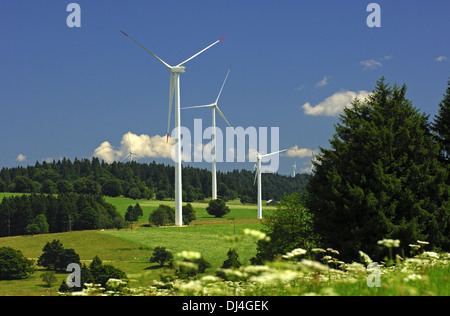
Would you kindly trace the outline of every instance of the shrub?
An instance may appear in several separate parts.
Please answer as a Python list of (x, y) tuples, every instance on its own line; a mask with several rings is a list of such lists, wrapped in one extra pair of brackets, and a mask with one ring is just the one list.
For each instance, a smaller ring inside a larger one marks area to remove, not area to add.
[(171, 261), (173, 258), (173, 254), (168, 251), (167, 251), (165, 247), (156, 247), (154, 250), (152, 257), (150, 259), (150, 263), (153, 263), (158, 262), (161, 267), (164, 266), (164, 263), (167, 262)]
[(157, 209), (150, 214), (149, 221), (158, 226), (162, 226), (167, 225), (174, 223), (175, 219), (175, 212), (174, 208), (171, 207), (166, 205), (160, 205)]
[(5, 280), (22, 279), (27, 277), (34, 272), (34, 261), (29, 259), (25, 258), (22, 252), (9, 247), (0, 247), (0, 280)]
[(230, 210), (226, 205), (224, 201), (220, 199), (215, 199), (217, 200), (212, 200), (210, 201), (208, 206), (206, 209), (208, 213), (208, 214), (213, 215), (216, 217), (221, 217), (229, 213), (231, 211)]

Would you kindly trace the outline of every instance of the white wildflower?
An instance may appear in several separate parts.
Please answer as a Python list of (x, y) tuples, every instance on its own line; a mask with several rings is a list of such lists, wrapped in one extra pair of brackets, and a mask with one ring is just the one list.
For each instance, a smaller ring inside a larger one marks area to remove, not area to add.
[(196, 260), (201, 258), (201, 254), (199, 252), (189, 251), (182, 251), (178, 253), (177, 252), (177, 256), (183, 257), (184, 259), (191, 260)]
[(329, 267), (320, 263), (319, 262), (305, 259), (304, 258), (301, 262), (302, 265), (308, 269), (316, 271), (325, 271), (329, 270)]
[(243, 230), (243, 233), (246, 235), (256, 238), (257, 240), (261, 240), (270, 241), (270, 237), (269, 237), (264, 233), (260, 231), (256, 230), (254, 230), (246, 228), (246, 229)]
[(422, 257), (433, 259), (439, 259), (439, 255), (435, 252), (425, 252), (421, 254), (421, 258)]
[(365, 252), (359, 251), (359, 252), (360, 256), (362, 260), (363, 260), (366, 265), (368, 265), (374, 262), (372, 260), (367, 254), (363, 253)]
[(417, 240), (417, 244), (418, 243), (421, 245), (429, 245), (429, 242)]
[(220, 279), (215, 276), (210, 275), (206, 276), (205, 276), (201, 278), (201, 281), (205, 283), (212, 283), (220, 281), (218, 280)]
[(382, 245), (388, 248), (392, 248), (394, 247), (396, 248), (400, 246), (400, 240), (387, 239), (383, 239), (383, 240), (378, 241), (378, 245)]
[(411, 274), (407, 276), (403, 279), (403, 282), (406, 282), (418, 280), (422, 280), (422, 276), (420, 275), (415, 274)]
[(292, 251), (287, 253), (288, 254), (281, 256), (284, 258), (289, 259), (298, 256), (306, 254), (307, 252), (306, 250), (299, 248), (293, 250)]

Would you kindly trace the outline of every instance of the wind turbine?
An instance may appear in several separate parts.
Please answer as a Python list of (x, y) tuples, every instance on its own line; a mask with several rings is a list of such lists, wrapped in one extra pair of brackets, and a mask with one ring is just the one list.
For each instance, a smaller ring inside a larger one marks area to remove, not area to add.
[(283, 150), (263, 155), (258, 152), (257, 153), (257, 163), (255, 166), (256, 171), (255, 174), (254, 184), (256, 184), (256, 180), (257, 182), (258, 187), (257, 194), (257, 203), (258, 209), (257, 213), (258, 219), (262, 219), (262, 194), (261, 173), (261, 163), (262, 159), (272, 155), (278, 154), (282, 152), (287, 151), (287, 149), (286, 149), (284, 150)]
[(175, 127), (176, 131), (175, 144), (175, 226), (182, 226), (182, 178), (181, 155), (181, 140), (180, 107), (180, 74), (185, 72), (184, 64), (218, 43), (226, 37), (223, 37), (184, 61), (175, 66), (171, 66), (147, 49), (134, 39), (124, 32), (120, 31), (126, 36), (144, 49), (164, 65), (164, 66), (168, 68), (171, 74), (170, 79), (169, 104), (168, 126), (167, 131), (167, 143), (169, 136), (171, 111), (173, 98), (175, 98)]
[(227, 79), (231, 69), (231, 66), (228, 71), (219, 93), (214, 103), (209, 104), (205, 105), (186, 107), (181, 109), (205, 108), (209, 107), (212, 111), (212, 127), (213, 125), (212, 140), (213, 146), (212, 151), (212, 199), (217, 199), (217, 186), (216, 163), (216, 123), (215, 114), (216, 110), (229, 126), (231, 126), (221, 111), (218, 106), (218, 102)]
[(129, 153), (120, 161), (122, 162), (126, 160), (128, 158), (129, 158), (131, 163), (133, 155), (138, 157), (141, 158), (143, 158), (132, 151), (132, 148), (129, 135), (130, 135), (130, 132), (128, 132), (127, 135), (129, 147)]
[(295, 179), (296, 174), (296, 170), (297, 166), (296, 167), (296, 162), (294, 162), (293, 166), (292, 164), (293, 172), (293, 176)]

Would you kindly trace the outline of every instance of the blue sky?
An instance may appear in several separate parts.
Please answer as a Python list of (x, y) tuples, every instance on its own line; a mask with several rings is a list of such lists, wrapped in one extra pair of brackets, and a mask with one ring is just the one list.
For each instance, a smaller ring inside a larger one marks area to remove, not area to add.
[[(158, 61), (119, 32), (123, 30), (170, 64), (174, 66), (225, 35), (224, 40), (185, 65), (186, 73), (181, 75), (181, 107), (214, 102), (230, 64), (232, 69), (220, 100), (219, 106), (233, 126), (279, 127), (280, 136), (279, 149), (290, 148), (289, 154), (280, 156), (279, 174), (291, 174), (294, 161), (299, 171), (310, 166), (310, 150), (329, 146), (339, 111), (348, 98), (363, 96), (374, 89), (377, 80), (385, 75), (387, 82), (408, 85), (407, 96), (417, 108), (433, 117), (445, 91), (450, 74), (449, 0), (417, 1), (377, 1), (381, 9), (381, 28), (369, 28), (366, 23), (368, 1), (345, 1), (191, 0), (73, 1), (81, 7), (81, 28), (69, 28), (66, 23), (68, 0), (1, 0), (0, 5), (0, 33), (2, 41), (0, 53), (0, 167), (24, 166), (47, 159), (70, 158), (90, 158), (98, 148), (107, 142), (119, 161), (126, 153), (126, 133), (130, 132), (137, 153), (148, 142), (159, 142), (155, 135), (166, 135), (170, 73)], [(204, 128), (211, 124), (210, 111), (182, 111), (182, 125), (192, 129), (194, 118), (202, 118)], [(243, 168), (252, 169), (254, 162), (218, 163), (218, 169), (224, 171)], [(170, 159), (160, 158), (156, 144), (149, 144), (154, 151), (138, 161), (173, 163)], [(209, 163), (190, 163), (194, 167), (209, 168)], [(217, 126), (225, 130), (225, 123), (217, 116)]]

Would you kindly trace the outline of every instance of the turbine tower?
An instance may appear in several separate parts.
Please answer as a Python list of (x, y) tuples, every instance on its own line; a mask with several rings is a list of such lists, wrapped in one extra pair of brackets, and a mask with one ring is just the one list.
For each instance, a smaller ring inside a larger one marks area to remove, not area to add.
[(219, 93), (214, 103), (209, 104), (205, 105), (186, 107), (181, 109), (205, 108), (209, 107), (212, 111), (212, 128), (213, 126), (212, 139), (213, 146), (212, 151), (212, 199), (217, 199), (217, 177), (216, 172), (217, 174), (216, 167), (216, 123), (215, 114), (216, 110), (229, 126), (231, 126), (221, 111), (218, 106), (218, 102), (227, 79), (231, 69), (231, 66), (228, 71)]
[(296, 174), (296, 170), (297, 166), (296, 167), (296, 162), (294, 162), (293, 166), (292, 164), (293, 172), (293, 176), (295, 179)]
[(170, 122), (172, 103), (173, 99), (175, 99), (175, 170), (175, 226), (182, 226), (182, 177), (181, 154), (180, 107), (180, 74), (185, 72), (184, 64), (218, 43), (226, 37), (223, 37), (197, 53), (179, 64), (175, 66), (171, 66), (143, 46), (124, 32), (120, 31), (126, 36), (144, 49), (159, 61), (166, 67), (168, 68), (171, 74), (170, 79), (169, 104), (168, 126), (167, 131), (167, 142), (168, 142), (170, 126)]
[(262, 159), (272, 155), (278, 154), (282, 152), (287, 151), (287, 149), (263, 155), (261, 155), (258, 151), (257, 154), (257, 160), (255, 176), (254, 183), (255, 185), (257, 180), (257, 204), (258, 208), (257, 213), (258, 219), (262, 219), (262, 194), (261, 173), (261, 163)]

